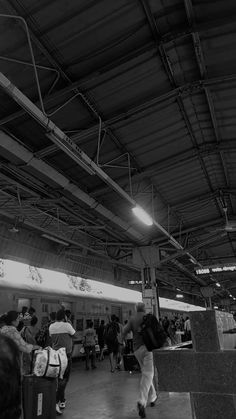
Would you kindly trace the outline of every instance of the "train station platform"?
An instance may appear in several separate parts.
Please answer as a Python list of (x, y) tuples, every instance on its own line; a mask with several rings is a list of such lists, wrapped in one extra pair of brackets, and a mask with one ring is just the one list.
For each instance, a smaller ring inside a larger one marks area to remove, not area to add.
[[(126, 371), (117, 371), (111, 374), (108, 358), (101, 362), (97, 362), (97, 369), (86, 371), (84, 361), (74, 361), (70, 381), (66, 389), (67, 404), (66, 408), (63, 412), (62, 419), (132, 419), (139, 418), (136, 407), (139, 382), (141, 376), (140, 373), (130, 373)], [(168, 393), (160, 392), (157, 404), (153, 407), (148, 406), (146, 410), (147, 419), (192, 419), (189, 395), (184, 393)]]

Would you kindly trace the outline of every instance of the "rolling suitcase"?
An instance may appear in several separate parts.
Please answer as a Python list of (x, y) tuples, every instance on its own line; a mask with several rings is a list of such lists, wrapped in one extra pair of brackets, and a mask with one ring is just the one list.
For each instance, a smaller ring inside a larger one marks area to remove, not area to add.
[(47, 378), (39, 377), (32, 375), (25, 375), (23, 378), (23, 383), (22, 387), (23, 393), (23, 413), (24, 411), (23, 419), (56, 419), (56, 379), (52, 378)]
[(123, 363), (125, 371), (129, 371), (131, 372), (135, 371), (138, 372), (140, 371), (140, 367), (138, 362), (134, 354), (124, 354), (123, 357)]

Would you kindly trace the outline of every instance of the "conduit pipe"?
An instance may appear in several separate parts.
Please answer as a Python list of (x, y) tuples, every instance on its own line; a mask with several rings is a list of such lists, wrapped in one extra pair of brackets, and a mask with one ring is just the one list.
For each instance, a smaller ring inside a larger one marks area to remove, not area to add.
[[(0, 85), (7, 94), (11, 97), (37, 121), (40, 125), (44, 127), (47, 132), (47, 136), (61, 149), (78, 163), (83, 168), (90, 174), (94, 173), (95, 174), (106, 183), (116, 192), (130, 203), (134, 208), (137, 204), (136, 201), (129, 195), (114, 181), (94, 162), (90, 159), (88, 155), (81, 150), (69, 137), (46, 116), (40, 110), (37, 106), (36, 106), (2, 73), (0, 73)], [(111, 219), (110, 216), (112, 214), (112, 221), (117, 220), (117, 224), (121, 226), (124, 230), (130, 231), (132, 227), (124, 228), (127, 224), (93, 199), (82, 191), (80, 190), (78, 195), (83, 196), (83, 200), (92, 208), (96, 208), (97, 211), (107, 218)], [(155, 220), (153, 220), (153, 224), (164, 234), (172, 245), (179, 250), (183, 250), (182, 245), (171, 235)], [(35, 159), (34, 164), (42, 166), (43, 162), (33, 157)], [(143, 239), (143, 236), (136, 232), (136, 237), (141, 236), (138, 240)], [(78, 187), (74, 185), (72, 187), (74, 195), (78, 193), (73, 189)], [(50, 171), (55, 170), (49, 167)], [(66, 184), (68, 184), (68, 180), (66, 178)]]
[(58, 185), (64, 190), (70, 193), (75, 197), (96, 211), (101, 215), (117, 225), (123, 230), (130, 236), (134, 239), (144, 242), (145, 240), (144, 236), (131, 227), (131, 226), (113, 213), (83, 191), (79, 187), (73, 183), (63, 175), (52, 167), (40, 159), (34, 157), (34, 154), (8, 135), (1, 131), (0, 132), (0, 146), (12, 154), (16, 156), (22, 160), (27, 166), (31, 167), (45, 177), (45, 176)]

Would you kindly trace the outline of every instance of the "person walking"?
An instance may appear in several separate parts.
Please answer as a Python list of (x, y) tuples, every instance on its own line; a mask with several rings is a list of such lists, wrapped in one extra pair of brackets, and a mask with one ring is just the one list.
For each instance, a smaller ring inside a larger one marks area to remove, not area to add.
[(148, 399), (150, 399), (150, 405), (154, 407), (157, 396), (155, 388), (153, 384), (154, 372), (153, 353), (147, 350), (140, 332), (140, 327), (143, 321), (143, 318), (145, 314), (145, 304), (140, 302), (136, 306), (136, 314), (130, 318), (127, 324), (124, 328), (123, 335), (123, 339), (131, 330), (133, 333), (133, 338), (134, 354), (139, 363), (141, 370), (141, 377), (139, 389), (139, 396), (137, 404), (138, 411), (140, 418), (145, 418), (146, 414), (145, 409), (147, 405)]
[(86, 370), (89, 370), (89, 365), (90, 351), (91, 353), (91, 368), (94, 369), (96, 368), (95, 361), (96, 357), (96, 353), (95, 348), (97, 338), (95, 329), (93, 327), (93, 323), (94, 322), (90, 321), (86, 330), (85, 328), (84, 335), (84, 339), (83, 344), (85, 352), (86, 358)]
[(76, 332), (70, 323), (66, 322), (65, 311), (61, 308), (56, 315), (56, 321), (49, 326), (49, 334), (51, 338), (52, 344), (52, 348), (56, 350), (61, 348), (65, 348), (68, 360), (68, 364), (63, 377), (58, 379), (58, 386), (56, 396), (56, 413), (61, 416), (62, 412), (61, 409), (64, 409), (66, 405), (65, 392), (66, 387), (69, 380), (71, 370), (72, 362), (72, 338)]
[(117, 359), (119, 348), (118, 335), (120, 331), (119, 326), (116, 320), (116, 316), (114, 314), (111, 316), (111, 320), (106, 326), (104, 335), (105, 343), (106, 343), (109, 356), (111, 371), (113, 374), (115, 370), (115, 366), (117, 366)]

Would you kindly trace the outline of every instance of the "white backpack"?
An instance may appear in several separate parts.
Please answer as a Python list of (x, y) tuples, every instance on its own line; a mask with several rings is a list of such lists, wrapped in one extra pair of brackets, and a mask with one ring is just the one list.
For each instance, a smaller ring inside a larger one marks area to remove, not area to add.
[(40, 350), (36, 350), (34, 356), (34, 361), (33, 374), (39, 377), (45, 377), (56, 378), (58, 377), (62, 379), (64, 375), (68, 362), (65, 348), (60, 348), (59, 350), (55, 350), (50, 347)]

